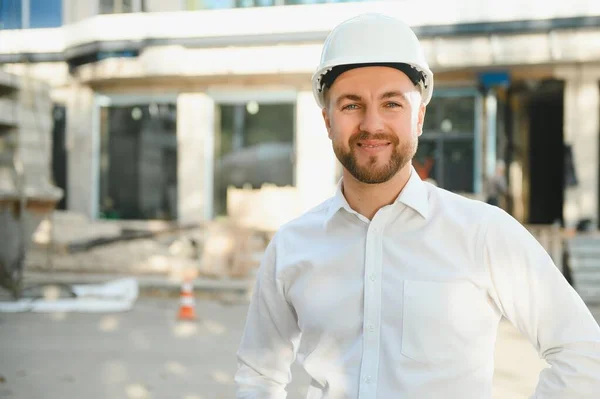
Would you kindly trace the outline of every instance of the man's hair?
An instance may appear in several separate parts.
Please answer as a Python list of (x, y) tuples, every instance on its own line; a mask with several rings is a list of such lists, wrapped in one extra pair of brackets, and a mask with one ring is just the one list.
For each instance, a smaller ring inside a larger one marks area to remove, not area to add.
[(410, 64), (402, 63), (377, 62), (373, 63), (358, 63), (335, 66), (321, 77), (320, 82), (320, 91), (326, 88), (330, 88), (334, 81), (342, 74), (347, 71), (361, 67), (376, 66), (381, 66), (396, 69), (404, 73), (415, 85), (419, 83), (426, 84), (426, 75)]

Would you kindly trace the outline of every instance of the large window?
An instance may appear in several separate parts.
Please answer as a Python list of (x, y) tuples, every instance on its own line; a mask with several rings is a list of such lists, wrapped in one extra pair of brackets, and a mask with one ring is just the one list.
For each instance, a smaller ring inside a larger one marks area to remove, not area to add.
[(62, 0), (0, 0), (0, 29), (44, 28), (58, 27), (62, 25)]
[(0, 0), (0, 29), (18, 29), (22, 28), (22, 0)]
[(33, 28), (58, 27), (62, 25), (62, 0), (30, 0), (30, 12), (29, 27)]
[(313, 4), (338, 3), (366, 1), (371, 1), (369, 0), (186, 0), (186, 6), (187, 10), (217, 9), (230, 8), (240, 8), (255, 7), (274, 6), (292, 5)]
[(477, 114), (476, 109), (477, 93), (469, 91), (449, 91), (439, 90), (428, 106), (425, 119), (423, 134), (419, 139), (419, 146), (414, 161), (414, 165), (422, 178), (434, 180), (439, 186), (454, 192), (471, 193), (475, 192), (476, 166), (476, 138)]
[(272, 6), (277, 4), (277, 0), (186, 0), (186, 10), (220, 9), (239, 8), (253, 7), (268, 6)]
[(293, 103), (275, 104), (264, 104), (251, 101), (244, 104), (224, 104), (220, 106), (220, 132), (217, 136), (215, 151), (215, 216), (225, 215), (227, 200), (226, 193), (229, 186), (240, 188), (247, 186), (259, 189), (263, 184), (268, 183), (280, 186), (294, 185), (294, 143), (295, 107)]
[(177, 218), (177, 148), (176, 125), (176, 105), (167, 103), (149, 103), (133, 105), (105, 107), (101, 109), (100, 206), (100, 216), (106, 218), (131, 219), (161, 219), (172, 220)]
[(283, 0), (283, 3), (287, 5), (291, 5), (312, 4), (335, 3), (344, 3), (359, 2), (372, 1), (370, 0)]

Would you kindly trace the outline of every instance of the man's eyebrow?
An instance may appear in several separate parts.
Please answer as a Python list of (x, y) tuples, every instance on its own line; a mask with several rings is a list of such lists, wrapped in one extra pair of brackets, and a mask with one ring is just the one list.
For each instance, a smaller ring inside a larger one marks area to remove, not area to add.
[[(380, 99), (388, 99), (396, 97), (399, 97), (403, 100), (408, 102), (409, 99), (406, 93), (399, 91), (389, 91), (384, 93), (380, 97)], [(362, 101), (362, 97), (358, 95), (350, 93), (348, 93), (340, 96), (336, 101), (336, 105), (339, 105), (342, 101), (346, 100), (357, 101)]]
[(406, 93), (398, 91), (387, 91), (389, 92), (385, 92), (380, 98), (381, 99), (389, 99), (395, 97), (401, 97), (403, 100), (408, 101), (408, 97)]
[(342, 101), (347, 100), (357, 101), (361, 101), (362, 99), (361, 97), (355, 94), (342, 94), (336, 101), (336, 105), (339, 105)]

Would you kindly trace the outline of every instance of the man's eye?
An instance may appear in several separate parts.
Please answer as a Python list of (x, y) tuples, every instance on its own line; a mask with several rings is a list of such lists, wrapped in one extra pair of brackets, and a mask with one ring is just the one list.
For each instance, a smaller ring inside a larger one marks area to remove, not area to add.
[(388, 102), (385, 106), (389, 108), (394, 108), (398, 107), (402, 108), (402, 105), (397, 103), (391, 102), (389, 104)]
[(355, 104), (350, 104), (348, 105), (347, 105), (343, 107), (342, 106), (342, 110), (351, 110), (358, 109), (358, 106)]

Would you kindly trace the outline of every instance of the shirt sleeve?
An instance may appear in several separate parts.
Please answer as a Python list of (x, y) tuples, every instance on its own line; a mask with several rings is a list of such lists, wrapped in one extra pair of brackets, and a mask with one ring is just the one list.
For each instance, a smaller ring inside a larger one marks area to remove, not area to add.
[(274, 399), (287, 398), (285, 389), (291, 380), (291, 365), (295, 359), (297, 346), (300, 339), (300, 333), (295, 313), (292, 307), (285, 298), (282, 284), (277, 277), (277, 268), (278, 260), (282, 255), (278, 249), (276, 235), (267, 247), (260, 266), (254, 291), (249, 308), (245, 327), (241, 343), (237, 353), (238, 369), (235, 377), (238, 399)]
[(494, 207), (486, 224), (481, 246), (483, 261), (490, 273), (492, 289), (490, 295), (503, 314), (520, 332), (526, 336), (542, 358), (551, 366), (541, 372), (538, 384), (532, 399), (595, 399), (600, 397), (600, 328), (581, 298), (566, 280), (545, 250), (523, 225), (502, 210)]

